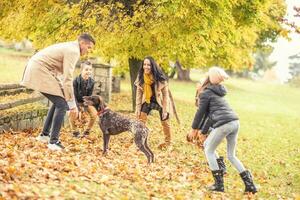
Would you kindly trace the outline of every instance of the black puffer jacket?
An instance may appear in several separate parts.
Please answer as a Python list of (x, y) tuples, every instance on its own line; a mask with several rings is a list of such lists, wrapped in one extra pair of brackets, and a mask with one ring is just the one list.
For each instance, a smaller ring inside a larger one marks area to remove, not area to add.
[(238, 120), (238, 117), (234, 111), (232, 110), (227, 102), (224, 97), (225, 96), (227, 92), (224, 86), (222, 85), (209, 85), (203, 92), (200, 96), (200, 103), (197, 111), (194, 118), (192, 126), (193, 129), (200, 129), (203, 124), (204, 120), (206, 120), (206, 117), (209, 117), (212, 123), (212, 127), (215, 128), (235, 120)]
[(78, 103), (83, 103), (83, 96), (91, 96), (93, 92), (94, 86), (95, 81), (90, 77), (89, 76), (88, 80), (84, 80), (80, 74), (79, 76), (74, 79), (73, 84), (75, 99), (78, 106)]

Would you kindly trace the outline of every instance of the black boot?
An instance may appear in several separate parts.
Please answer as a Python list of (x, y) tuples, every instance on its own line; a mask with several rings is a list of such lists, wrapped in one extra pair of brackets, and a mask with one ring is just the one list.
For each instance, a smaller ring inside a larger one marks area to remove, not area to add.
[(212, 174), (214, 178), (215, 183), (211, 186), (210, 186), (207, 188), (211, 191), (215, 191), (224, 192), (224, 185), (223, 174), (222, 170), (214, 170), (216, 171), (212, 171)]
[(249, 192), (254, 194), (255, 193), (257, 192), (257, 189), (255, 185), (254, 184), (253, 179), (251, 173), (247, 170), (241, 173), (240, 174), (241, 177), (245, 185), (245, 193)]
[(224, 157), (220, 156), (217, 160), (216, 158), (219, 168), (219, 169), (223, 171), (223, 175), (227, 173), (226, 168), (226, 166), (224, 162)]

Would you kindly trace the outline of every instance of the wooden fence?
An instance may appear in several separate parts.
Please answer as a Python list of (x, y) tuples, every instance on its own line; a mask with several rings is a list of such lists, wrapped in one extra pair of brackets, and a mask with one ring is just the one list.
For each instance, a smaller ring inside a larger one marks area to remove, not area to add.
[[(41, 127), (43, 126), (43, 122), (48, 110), (49, 101), (41, 95), (34, 95), (33, 90), (27, 89), (22, 86), (18, 84), (0, 84), (0, 133), (8, 131), (18, 131), (26, 129)], [(111, 91), (116, 93), (120, 92), (120, 77), (113, 77), (111, 85)], [(14, 99), (14, 97), (21, 94), (30, 94), (25, 98)], [(39, 105), (34, 105), (35, 103), (39, 103)]]
[[(34, 95), (33, 91), (25, 88), (17, 84), (0, 84), (0, 97), (1, 101), (0, 106), (0, 133), (7, 131), (17, 131), (26, 129), (39, 127), (42, 126), (44, 118), (46, 115), (48, 109), (47, 106), (47, 102), (43, 96), (39, 95)], [(30, 96), (25, 99), (19, 99), (11, 100), (14, 96), (20, 94), (30, 94)]]

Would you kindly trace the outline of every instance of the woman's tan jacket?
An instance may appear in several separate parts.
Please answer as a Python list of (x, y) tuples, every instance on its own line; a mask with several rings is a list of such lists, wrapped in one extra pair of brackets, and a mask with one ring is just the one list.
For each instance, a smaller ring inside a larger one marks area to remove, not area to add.
[(69, 42), (55, 44), (48, 47), (38, 52), (38, 53), (31, 57), (25, 69), (21, 83), (23, 85), (29, 88), (45, 93), (62, 97), (66, 99), (66, 101), (74, 101), (73, 82), (73, 74), (76, 64), (80, 57), (80, 49), (78, 41), (73, 41)]
[[(169, 97), (169, 93), (168, 84), (165, 80), (164, 82), (160, 82), (156, 83), (154, 87), (155, 91), (155, 95), (157, 103), (162, 107), (163, 113), (167, 113), (166, 112), (170, 113)], [(134, 83), (137, 88), (136, 93), (136, 112), (140, 112), (142, 104), (145, 102), (145, 95), (143, 91), (143, 87), (139, 85), (139, 80), (138, 77)]]

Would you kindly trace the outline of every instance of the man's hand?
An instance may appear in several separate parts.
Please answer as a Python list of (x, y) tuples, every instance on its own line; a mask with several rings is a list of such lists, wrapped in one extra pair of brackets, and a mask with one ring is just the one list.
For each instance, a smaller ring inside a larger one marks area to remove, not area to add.
[(78, 116), (78, 108), (77, 107), (73, 107), (75, 108), (70, 109), (70, 117), (77, 118)]

